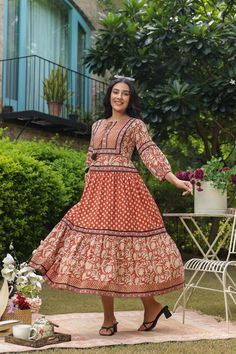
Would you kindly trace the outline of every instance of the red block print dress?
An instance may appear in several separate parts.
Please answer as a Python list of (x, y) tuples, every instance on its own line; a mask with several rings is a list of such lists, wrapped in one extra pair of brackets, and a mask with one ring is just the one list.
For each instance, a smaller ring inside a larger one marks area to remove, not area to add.
[[(183, 287), (184, 281), (183, 265), (180, 254), (175, 244), (166, 231), (157, 205), (131, 161), (131, 156), (135, 145), (145, 165), (155, 177), (162, 180), (170, 170), (170, 166), (165, 156), (150, 138), (145, 125), (140, 119), (130, 118), (125, 120), (112, 122), (102, 119), (93, 124), (91, 141), (86, 164), (89, 169), (83, 194), (79, 203), (71, 208), (40, 245), (33, 255), (30, 264), (44, 274), (48, 283), (54, 287), (67, 289), (81, 293), (86, 293), (117, 297), (142, 297), (163, 294)], [(96, 153), (96, 160), (92, 159), (92, 155)]]

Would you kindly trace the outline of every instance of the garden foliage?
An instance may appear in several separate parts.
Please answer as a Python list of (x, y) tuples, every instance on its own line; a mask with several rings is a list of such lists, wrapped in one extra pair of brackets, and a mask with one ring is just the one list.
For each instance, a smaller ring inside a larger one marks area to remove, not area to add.
[(213, 156), (221, 156), (225, 160), (229, 157), (235, 159), (236, 111), (236, 5), (235, 0), (226, 0), (222, 1), (212, 0), (195, 1), (191, 0), (123, 0), (123, 7), (119, 10), (113, 10), (101, 18), (101, 25), (95, 38), (95, 45), (88, 53), (86, 61), (92, 72), (103, 75), (108, 71), (113, 74), (118, 74), (135, 77), (137, 85), (143, 98), (142, 102), (145, 119), (150, 123), (155, 132), (155, 140), (167, 140), (174, 136), (186, 144), (190, 154), (193, 152), (202, 158), (199, 162), (204, 163)]
[(13, 241), (19, 259), (25, 259), (40, 242), (40, 240), (45, 238), (50, 229), (56, 224), (70, 206), (76, 203), (80, 198), (82, 193), (84, 182), (84, 170), (86, 154), (84, 151), (76, 151), (70, 148), (62, 147), (55, 141), (46, 142), (44, 141), (21, 141), (17, 142), (11, 141), (7, 138), (2, 138), (0, 142), (0, 221), (0, 259), (7, 253), (10, 242)]

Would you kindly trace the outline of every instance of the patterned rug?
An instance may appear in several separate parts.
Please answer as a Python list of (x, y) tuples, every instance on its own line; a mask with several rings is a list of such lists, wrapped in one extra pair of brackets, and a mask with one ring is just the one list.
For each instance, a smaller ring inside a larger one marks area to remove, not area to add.
[(159, 321), (158, 325), (155, 330), (148, 332), (139, 332), (136, 330), (142, 321), (143, 315), (142, 311), (117, 312), (116, 315), (119, 322), (117, 334), (109, 337), (99, 336), (98, 331), (103, 319), (102, 313), (77, 313), (45, 316), (54, 323), (58, 324), (57, 332), (68, 333), (72, 335), (72, 341), (56, 344), (35, 349), (28, 347), (16, 345), (4, 342), (4, 338), (0, 338), (0, 353), (21, 352), (32, 350), (43, 350), (49, 348), (87, 348), (105, 346), (127, 344), (154, 343), (173, 341), (193, 341), (205, 339), (221, 339), (236, 338), (236, 325), (229, 324), (229, 331), (226, 323), (218, 318), (201, 314), (193, 311), (186, 311), (186, 319), (185, 324), (182, 324), (182, 311), (178, 310), (171, 318), (167, 320), (162, 316)]

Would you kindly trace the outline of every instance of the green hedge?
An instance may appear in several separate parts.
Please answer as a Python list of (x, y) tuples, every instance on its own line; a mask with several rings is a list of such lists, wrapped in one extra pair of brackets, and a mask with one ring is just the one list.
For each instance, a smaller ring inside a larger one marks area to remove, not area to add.
[(56, 141), (44, 142), (46, 141), (25, 141), (13, 142), (6, 138), (0, 139), (0, 196), (0, 259), (5, 255), (8, 249), (10, 242), (13, 241), (18, 257), (23, 260), (30, 255), (32, 251), (47, 234), (63, 215), (69, 207), (78, 202), (82, 194), (84, 182), (84, 170), (86, 155), (85, 150), (78, 152), (68, 147), (60, 147)]

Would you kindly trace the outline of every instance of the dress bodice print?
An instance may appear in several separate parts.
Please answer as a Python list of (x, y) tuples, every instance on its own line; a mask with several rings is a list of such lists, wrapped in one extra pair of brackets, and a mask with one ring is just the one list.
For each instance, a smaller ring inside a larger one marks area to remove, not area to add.
[[(86, 164), (86, 168), (98, 169), (99, 167), (104, 170), (105, 166), (112, 168), (113, 165), (116, 169), (119, 167), (126, 170), (135, 169), (131, 159), (132, 154), (135, 147), (136, 146), (140, 156), (144, 163), (153, 175), (160, 180), (163, 180), (166, 174), (171, 171), (170, 164), (165, 156), (152, 140), (143, 121), (134, 118), (130, 118), (124, 121), (107, 121), (106, 119), (102, 119), (94, 123), (92, 129), (91, 141), (89, 146)], [(96, 160), (92, 159), (92, 154), (96, 154)]]

